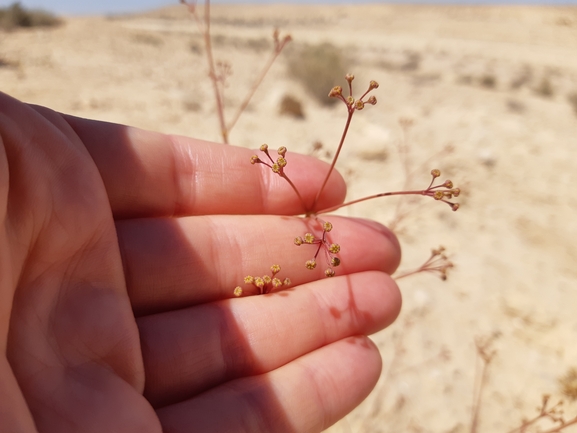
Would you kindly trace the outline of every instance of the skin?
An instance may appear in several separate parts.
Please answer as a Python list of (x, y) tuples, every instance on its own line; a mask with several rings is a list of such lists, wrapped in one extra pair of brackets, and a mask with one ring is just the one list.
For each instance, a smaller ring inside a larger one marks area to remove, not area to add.
[[(291, 187), (264, 167), (248, 163), (253, 151), (63, 115), (43, 107), (25, 104), (0, 93), (0, 390), (0, 432), (204, 432), (320, 432), (345, 415), (366, 397), (380, 376), (381, 360), (378, 350), (366, 336), (390, 325), (399, 312), (402, 297), (390, 275), (401, 260), (397, 239), (384, 227), (371, 221), (322, 216), (334, 224), (330, 237), (341, 245), (341, 264), (334, 279), (323, 278), (324, 267), (309, 271), (303, 265), (314, 253), (312, 245), (293, 246), (293, 238), (316, 229), (315, 221), (290, 216), (304, 212)], [(307, 202), (312, 203), (328, 165), (309, 157), (289, 153), (287, 171)], [(291, 289), (257, 297), (248, 285), (244, 297), (234, 298), (233, 290), (248, 275), (266, 275), (273, 263), (281, 264), (280, 278), (291, 277)], [(321, 209), (343, 202), (345, 182), (336, 172), (331, 178), (320, 201)]]

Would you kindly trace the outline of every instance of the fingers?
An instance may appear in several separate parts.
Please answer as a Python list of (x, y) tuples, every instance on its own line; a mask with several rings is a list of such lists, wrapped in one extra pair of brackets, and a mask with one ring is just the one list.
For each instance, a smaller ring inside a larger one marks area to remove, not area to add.
[[(281, 266), (278, 278), (291, 278), (293, 285), (324, 278), (327, 261), (324, 250), (317, 257), (318, 267), (312, 271), (305, 268), (305, 262), (315, 255), (318, 246), (305, 244), (295, 247), (294, 238), (308, 232), (319, 233), (318, 222), (299, 218), (274, 216), (213, 216), (207, 217), (165, 218), (120, 221), (116, 224), (129, 296), (136, 315), (149, 314), (232, 297), (234, 288), (240, 284), (247, 295), (256, 293), (256, 287), (243, 284), (244, 277), (270, 275), (270, 265), (277, 264)], [(399, 244), (393, 234), (380, 224), (366, 220), (337, 217), (326, 217), (333, 225), (333, 230), (327, 234), (330, 242), (339, 243), (341, 266), (334, 268), (338, 276), (368, 270), (378, 270), (392, 274), (400, 260)]]
[(269, 373), (237, 380), (226, 384), (190, 400), (161, 409), (158, 414), (164, 429), (173, 433), (186, 432), (194, 425), (195, 430), (208, 433), (229, 431), (272, 432), (278, 433), (291, 432), (320, 432), (348, 413), (366, 397), (378, 379), (381, 367), (379, 352), (367, 337), (348, 338), (321, 348)]
[[(65, 115), (64, 117), (85, 144), (100, 172), (108, 193), (115, 218), (129, 218), (159, 216), (217, 214), (302, 214), (306, 210), (288, 183), (262, 164), (251, 165), (250, 158), (256, 151), (231, 146), (215, 144), (183, 137), (169, 136), (114, 124), (83, 119)], [(298, 188), (307, 206), (311, 206), (315, 196), (328, 170), (328, 165), (313, 158), (291, 153), (289, 149), (285, 171)], [(342, 202), (345, 194), (345, 184), (339, 174), (333, 173), (317, 208), (324, 208)]]
[(146, 376), (145, 396), (157, 407), (184, 400), (211, 388), (235, 379), (269, 372), (309, 352), (349, 336), (374, 333), (390, 324), (398, 314), (402, 298), (392, 278), (381, 272), (365, 272), (356, 274), (317, 281), (292, 290), (269, 295), (237, 299), (144, 317), (138, 321), (140, 331)]

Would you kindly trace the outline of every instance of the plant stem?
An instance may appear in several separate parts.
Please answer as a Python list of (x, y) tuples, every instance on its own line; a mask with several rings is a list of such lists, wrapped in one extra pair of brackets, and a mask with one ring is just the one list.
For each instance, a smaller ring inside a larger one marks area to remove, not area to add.
[[(318, 192), (310, 210), (312, 214), (320, 197), (320, 196), (325, 187), (336, 164), (339, 155), (344, 143), (354, 112), (354, 107), (352, 110), (349, 106), (347, 120), (342, 134), (341, 139), (334, 157), (328, 172), (321, 187)], [(334, 208), (328, 208), (331, 210), (324, 210), (320, 212), (324, 213), (333, 210), (335, 210), (346, 205), (340, 205)], [(354, 201), (347, 204), (353, 204), (359, 201)], [(359, 200), (362, 201), (363, 199)]]
[(283, 173), (280, 175), (286, 180), (295, 192), (297, 195), (302, 205), (304, 210), (306, 211), (306, 205), (303, 199), (298, 190), (291, 180)]
[(347, 206), (362, 202), (368, 200), (380, 197), (388, 196), (401, 195), (427, 195), (427, 190), (416, 190), (414, 191), (402, 191), (388, 192), (376, 194), (348, 202), (324, 209), (320, 211), (316, 212), (316, 214), (319, 214), (331, 212)]
[(217, 107), (217, 111), (223, 143), (228, 144), (228, 132), (224, 117), (224, 103), (221, 90), (219, 88), (218, 80), (215, 67), (210, 34), (210, 0), (205, 0), (204, 21), (204, 29), (203, 33), (207, 58), (209, 69), (209, 75), (212, 82)]
[(484, 387), (488, 377), (488, 366), (489, 362), (483, 359), (481, 376), (478, 386), (475, 393), (473, 405), (471, 426), (470, 433), (477, 433), (478, 429), (479, 419), (482, 401), (482, 395)]
[(244, 100), (238, 108), (233, 118), (226, 126), (228, 132), (230, 132), (250, 102), (255, 93), (277, 58), (280, 54), (285, 45), (288, 40), (284, 39), (286, 40), (282, 42), (277, 46), (276, 46), (268, 61), (265, 65), (260, 74), (250, 89)]

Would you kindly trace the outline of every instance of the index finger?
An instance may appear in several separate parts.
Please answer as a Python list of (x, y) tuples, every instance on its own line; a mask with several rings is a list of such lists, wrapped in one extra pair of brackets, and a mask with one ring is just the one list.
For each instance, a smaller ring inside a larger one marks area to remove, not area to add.
[[(116, 218), (187, 215), (226, 214), (274, 214), (291, 215), (300, 214), (306, 211), (298, 197), (286, 181), (261, 164), (251, 165), (249, 160), (256, 151), (227, 145), (222, 145), (184, 137), (166, 135), (115, 124), (90, 120), (64, 115), (65, 119), (84, 143), (100, 171)], [(305, 203), (310, 207), (328, 170), (328, 164), (311, 157), (288, 153), (285, 172), (295, 184)], [(342, 202), (346, 192), (346, 186), (341, 176), (334, 171), (316, 207), (322, 209)]]

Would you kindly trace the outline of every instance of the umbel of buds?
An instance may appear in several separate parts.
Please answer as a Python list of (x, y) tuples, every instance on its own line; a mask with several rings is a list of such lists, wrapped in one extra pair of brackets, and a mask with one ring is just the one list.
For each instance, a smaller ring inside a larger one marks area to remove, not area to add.
[(346, 98), (343, 94), (343, 90), (341, 86), (336, 86), (331, 89), (328, 96), (332, 98), (337, 98), (344, 102), (350, 114), (356, 110), (359, 111), (363, 109), (367, 103), (374, 106), (377, 102), (376, 96), (371, 96), (365, 99), (371, 91), (379, 87), (379, 84), (373, 80), (369, 83), (368, 89), (357, 99), (353, 98), (352, 86), (352, 82), (354, 79), (354, 75), (348, 74), (344, 77), (348, 83), (349, 90), (349, 94)]
[[(454, 187), (452, 180), (446, 180), (442, 183), (435, 184), (435, 180), (441, 176), (441, 172), (437, 168), (430, 171), (432, 178), (427, 188), (418, 190), (408, 190), (384, 192), (342, 203), (331, 207), (321, 208), (317, 207), (320, 198), (334, 169), (348, 132), (352, 117), (356, 112), (364, 109), (367, 104), (374, 105), (378, 102), (374, 95), (369, 95), (373, 90), (378, 88), (379, 84), (375, 81), (370, 81), (368, 86), (364, 93), (358, 98), (353, 96), (352, 83), (355, 77), (349, 73), (345, 76), (348, 86), (347, 96), (341, 86), (336, 86), (331, 89), (328, 96), (342, 101), (346, 107), (348, 114), (338, 146), (334, 154), (332, 162), (312, 204), (306, 204), (295, 185), (286, 174), (285, 169), (288, 164), (286, 156), (287, 150), (285, 146), (278, 148), (276, 159), (270, 154), (268, 144), (260, 145), (260, 150), (267, 157), (262, 159), (257, 155), (253, 155), (250, 160), (252, 165), (261, 164), (269, 168), (272, 172), (286, 180), (299, 198), (306, 218), (312, 218), (322, 225), (322, 234), (318, 235), (307, 233), (294, 239), (295, 245), (300, 246), (304, 244), (316, 246), (316, 250), (312, 258), (305, 261), (305, 267), (311, 271), (317, 268), (321, 251), (326, 263), (324, 273), (328, 278), (335, 275), (334, 269), (340, 265), (341, 261), (337, 255), (340, 251), (339, 244), (329, 242), (327, 234), (334, 228), (331, 223), (320, 220), (319, 215), (332, 212), (343, 207), (380, 197), (400, 195), (418, 195), (427, 196), (448, 204), (454, 212), (459, 209), (459, 204), (451, 201), (460, 195), (461, 190)], [(269, 276), (257, 277), (249, 276), (245, 277), (245, 284), (253, 284), (262, 295), (290, 283), (287, 279), (283, 282), (274, 275), (281, 269), (275, 265), (271, 269), (273, 273)], [(431, 257), (417, 271), (405, 274), (427, 271), (439, 273), (441, 278), (445, 279), (447, 271), (453, 266), (444, 253), (444, 248), (432, 251)], [(234, 289), (234, 295), (239, 296), (243, 293), (243, 289), (239, 286)]]
[(340, 252), (340, 245), (335, 243), (330, 243), (327, 238), (327, 233), (331, 231), (333, 227), (330, 222), (322, 222), (323, 232), (320, 238), (315, 237), (312, 233), (306, 233), (303, 237), (299, 236), (295, 238), (294, 243), (298, 246), (305, 244), (316, 245), (317, 247), (313, 258), (305, 262), (305, 267), (310, 270), (316, 269), (317, 263), (317, 259), (321, 250), (323, 250), (328, 268), (325, 269), (324, 273), (326, 277), (331, 277), (335, 275), (333, 268), (339, 266), (341, 262), (339, 258), (335, 255)]
[[(273, 265), (270, 267), (271, 271), (271, 275), (257, 276), (253, 276), (249, 275), (244, 278), (244, 284), (250, 284), (257, 288), (259, 294), (266, 294), (271, 292), (276, 289), (289, 286), (292, 281), (288, 278), (281, 280), (275, 276), (280, 272), (281, 268), (279, 265)], [(242, 287), (238, 286), (233, 291), (234, 295), (238, 297), (242, 295), (243, 291)]]

